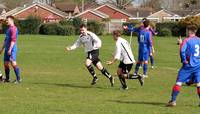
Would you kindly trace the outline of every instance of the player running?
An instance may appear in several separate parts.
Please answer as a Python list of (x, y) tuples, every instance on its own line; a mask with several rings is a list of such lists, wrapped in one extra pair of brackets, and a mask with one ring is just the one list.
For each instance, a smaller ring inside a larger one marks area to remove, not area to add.
[(80, 28), (80, 33), (81, 33), (79, 37), (75, 43), (72, 46), (66, 47), (67, 52), (68, 51), (76, 49), (78, 46), (79, 48), (82, 43), (85, 48), (85, 52), (87, 53), (87, 56), (85, 64), (87, 68), (91, 75), (92, 75), (93, 79), (91, 83), (91, 85), (95, 85), (98, 79), (96, 75), (95, 71), (91, 64), (93, 63), (94, 66), (99, 70), (110, 80), (111, 85), (112, 87), (114, 83), (114, 79), (111, 75), (102, 64), (100, 61), (99, 56), (99, 49), (101, 46), (101, 41), (99, 37), (95, 34), (87, 30), (86, 26), (85, 25), (81, 25)]
[[(197, 93), (200, 99), (200, 38), (196, 36), (195, 35), (197, 31), (197, 27), (194, 25), (188, 25), (187, 27), (187, 31), (188, 37), (184, 39), (180, 46), (180, 56), (182, 64), (183, 64), (178, 73), (178, 77), (177, 78), (176, 83), (173, 87), (171, 96), (171, 100), (167, 103), (167, 106), (176, 106), (176, 99), (179, 93), (183, 82), (186, 82), (192, 75), (193, 77), (197, 83)], [(199, 105), (200, 107), (200, 104)]]
[[(113, 64), (116, 60), (120, 60), (120, 63), (117, 70), (117, 74), (121, 83), (123, 89), (126, 90), (128, 89), (128, 87), (125, 80), (126, 79), (130, 78), (129, 75), (129, 73), (133, 65), (134, 62), (135, 64), (135, 60), (133, 55), (132, 52), (130, 45), (126, 40), (120, 37), (121, 36), (120, 31), (116, 30), (117, 31), (113, 31), (113, 38), (116, 42), (115, 54), (114, 55), (113, 59), (109, 61), (107, 61), (108, 66), (109, 65)], [(137, 77), (135, 77), (135, 79), (139, 79), (139, 80), (141, 84), (142, 85), (143, 85), (143, 81), (141, 77), (139, 76)]]

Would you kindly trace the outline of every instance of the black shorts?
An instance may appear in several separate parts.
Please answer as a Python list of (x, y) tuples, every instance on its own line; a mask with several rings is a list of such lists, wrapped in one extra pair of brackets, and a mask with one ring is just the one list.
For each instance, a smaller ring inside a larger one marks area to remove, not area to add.
[(96, 67), (96, 64), (100, 61), (99, 56), (99, 49), (95, 50), (93, 50), (88, 52), (87, 55), (88, 53), (87, 58), (88, 60), (89, 58)]
[(123, 73), (126, 74), (128, 74), (130, 72), (133, 65), (134, 64), (125, 64), (122, 62), (121, 61), (118, 67), (119, 68), (121, 68)]

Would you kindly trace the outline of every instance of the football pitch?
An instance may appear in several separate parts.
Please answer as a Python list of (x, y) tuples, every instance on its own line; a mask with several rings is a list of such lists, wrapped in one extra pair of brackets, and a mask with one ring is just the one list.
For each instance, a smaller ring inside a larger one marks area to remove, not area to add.
[[(116, 75), (116, 71), (118, 64), (118, 62), (110, 66), (106, 65), (106, 61), (110, 60), (114, 51), (115, 43), (112, 38), (112, 36), (99, 36), (102, 40), (103, 44), (100, 50), (100, 59), (109, 72), (115, 76), (115, 83), (114, 87), (110, 87), (109, 80), (104, 77), (100, 72), (96, 70), (99, 79), (96, 85), (92, 86), (90, 84), (92, 78), (84, 65), (85, 55), (83, 47), (70, 52), (65, 52), (64, 47), (73, 43), (77, 37), (73, 36), (53, 36), (31, 35), (20, 35), (18, 41), (18, 56), (17, 60), (18, 64), (21, 69), (22, 83), (17, 85), (10, 83), (0, 83), (0, 114), (199, 114), (200, 107), (198, 107), (199, 100), (197, 95), (195, 86), (183, 86), (177, 100), (177, 106), (172, 108), (166, 107), (165, 106), (170, 97), (172, 85), (175, 83), (177, 73), (181, 65), (179, 57), (179, 47), (176, 43), (176, 38), (170, 37), (163, 38), (161, 37), (155, 37), (154, 41), (155, 51), (155, 68), (151, 69), (149, 66), (148, 76), (145, 80), (144, 86), (140, 86), (138, 80), (128, 80), (127, 83), (130, 90), (120, 90), (120, 83)], [(137, 42), (136, 37), (133, 37), (132, 49), (136, 60), (137, 58)], [(1, 56), (0, 68), (3, 73), (3, 53)], [(11, 78), (15, 80), (15, 76), (13, 70), (11, 70)], [(5, 35), (0, 35), (1, 45)], [(129, 36), (124, 37), (129, 41)], [(133, 66), (132, 73), (135, 66)]]

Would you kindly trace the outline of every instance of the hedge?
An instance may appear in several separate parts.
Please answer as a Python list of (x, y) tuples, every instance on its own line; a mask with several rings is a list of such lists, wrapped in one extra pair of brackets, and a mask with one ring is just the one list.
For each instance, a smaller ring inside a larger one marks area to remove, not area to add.
[(105, 28), (104, 24), (97, 21), (89, 21), (87, 24), (87, 26), (88, 30), (93, 32), (98, 35), (102, 35), (104, 32), (104, 26)]

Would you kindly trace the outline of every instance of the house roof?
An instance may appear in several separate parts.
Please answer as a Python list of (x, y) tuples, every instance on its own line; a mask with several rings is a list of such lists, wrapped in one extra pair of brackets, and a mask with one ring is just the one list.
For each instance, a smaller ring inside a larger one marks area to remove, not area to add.
[[(94, 9), (100, 6), (100, 4), (95, 3), (97, 2), (91, 2), (93, 3), (88, 3), (84, 4), (84, 8), (85, 10)], [(79, 8), (81, 9), (82, 6), (80, 4)]]
[(34, 4), (30, 4), (26, 6), (22, 7), (18, 7), (0, 16), (1, 19), (5, 19), (7, 16), (12, 15), (14, 16), (32, 7), (37, 6), (41, 7), (47, 10), (60, 16), (64, 18), (65, 16), (66, 18), (67, 14), (51, 6), (45, 4), (39, 3), (32, 3)]
[(146, 7), (142, 7), (136, 8), (132, 7), (128, 7), (127, 6), (126, 11), (132, 15), (134, 17), (138, 17), (136, 16), (141, 17), (147, 17), (153, 13), (155, 12), (152, 8)]
[(57, 9), (62, 10), (60, 11), (70, 12), (74, 12), (74, 11), (77, 6), (76, 4), (62, 3), (56, 3), (55, 5)]
[(84, 14), (89, 12), (93, 14), (102, 18), (109, 18), (109, 16), (99, 11), (95, 10), (85, 10), (85, 11), (73, 17), (78, 17)]
[[(170, 15), (169, 17), (173, 17), (173, 16), (179, 16), (179, 15), (170, 11), (165, 9), (163, 9), (148, 16), (148, 17), (155, 17), (158, 14), (162, 12), (165, 12)], [(166, 17), (166, 16), (165, 16)], [(168, 17), (168, 16), (167, 17)]]
[(97, 10), (101, 8), (106, 6), (117, 11), (130, 17), (132, 17), (132, 15), (125, 11), (114, 6), (114, 5), (109, 4), (105, 4), (100, 6), (93, 10)]
[(173, 12), (181, 16), (182, 17), (184, 17), (196, 15), (199, 13), (200, 13), (200, 10), (180, 10), (176, 11), (170, 11)]

